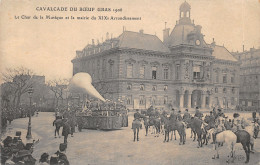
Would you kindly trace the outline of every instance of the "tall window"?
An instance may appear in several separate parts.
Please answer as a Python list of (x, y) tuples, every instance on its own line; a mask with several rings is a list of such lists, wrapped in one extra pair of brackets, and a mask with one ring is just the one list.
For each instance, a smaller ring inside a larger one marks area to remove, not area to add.
[(168, 74), (169, 75), (168, 71), (169, 73), (169, 69), (168, 68), (164, 68), (164, 79), (167, 80), (168, 80), (168, 76), (169, 78)]
[(128, 105), (132, 104), (132, 97), (133, 96), (129, 95), (127, 96), (126, 97), (126, 102)]
[(131, 90), (132, 88), (132, 84), (127, 84), (127, 90)]
[(113, 64), (111, 62), (109, 65), (109, 77), (112, 78), (113, 72)]
[(193, 66), (193, 79), (200, 79), (200, 66)]
[(144, 91), (144, 84), (141, 84), (140, 86), (140, 90), (143, 91)]
[(157, 72), (157, 67), (153, 66), (152, 69), (152, 79), (156, 79), (156, 78), (157, 74), (156, 76)]
[(140, 78), (145, 78), (145, 66), (143, 65), (144, 66), (140, 66), (140, 76), (139, 74)]
[(226, 88), (223, 88), (223, 93), (226, 93), (227, 92)]
[(223, 83), (227, 83), (227, 74), (224, 74), (223, 77)]
[(139, 98), (139, 103), (140, 105), (144, 105), (145, 103), (145, 99), (144, 95), (140, 95)]
[(164, 85), (164, 91), (167, 91), (168, 89), (168, 85)]
[(180, 65), (178, 65), (180, 64), (176, 65), (176, 72), (175, 76), (176, 80), (179, 80), (180, 78)]
[(234, 97), (231, 97), (231, 105), (235, 105), (235, 101)]
[(133, 76), (133, 64), (127, 64), (127, 78), (132, 78)]
[(155, 85), (153, 85), (152, 90), (152, 91), (156, 91), (157, 90), (157, 86)]
[(216, 86), (215, 90), (215, 93), (218, 93), (218, 88)]
[(157, 96), (155, 95), (153, 96), (152, 97), (152, 104), (155, 105), (156, 105), (157, 101)]
[(168, 104), (168, 96), (164, 96), (164, 104)]
[(232, 93), (235, 94), (235, 87), (232, 87)]

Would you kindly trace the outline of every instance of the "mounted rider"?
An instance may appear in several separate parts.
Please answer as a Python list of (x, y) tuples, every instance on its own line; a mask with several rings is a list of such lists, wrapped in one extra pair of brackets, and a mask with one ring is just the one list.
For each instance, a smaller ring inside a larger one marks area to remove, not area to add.
[(172, 108), (172, 113), (171, 111), (170, 118), (168, 119), (172, 120), (176, 120), (177, 119), (177, 115), (174, 108)]
[(241, 130), (245, 128), (245, 122), (243, 118), (239, 116), (241, 115), (237, 113), (234, 113), (233, 115), (234, 119), (232, 121), (232, 131), (235, 132), (239, 130)]
[(200, 119), (202, 119), (203, 116), (202, 111), (201, 113), (198, 107), (196, 107), (196, 109), (194, 117), (196, 117)]
[(181, 115), (181, 111), (179, 110), (176, 116), (176, 117), (178, 121), (182, 121), (183, 120)]
[(185, 122), (191, 118), (191, 116), (189, 112), (188, 113), (188, 109), (186, 109), (183, 116), (183, 121), (185, 121)]

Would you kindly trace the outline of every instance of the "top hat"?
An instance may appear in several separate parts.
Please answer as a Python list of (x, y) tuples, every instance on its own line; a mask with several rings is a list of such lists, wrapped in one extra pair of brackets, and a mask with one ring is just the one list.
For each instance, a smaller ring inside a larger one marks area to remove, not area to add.
[(196, 109), (199, 109), (199, 107), (196, 107)]
[(218, 109), (218, 111), (221, 111), (221, 109)]
[(176, 109), (172, 108), (172, 112), (173, 111)]
[(41, 156), (40, 160), (43, 160), (48, 158), (49, 156), (49, 154), (47, 153), (43, 153)]
[(188, 109), (184, 110), (187, 111), (188, 111)]
[(235, 118), (240, 116), (238, 113), (234, 113), (233, 116)]
[(210, 111), (210, 114), (214, 112)]
[(61, 151), (65, 151), (67, 148), (67, 144), (65, 143), (61, 143), (59, 147), (60, 152)]
[(182, 110), (177, 111), (180, 113), (181, 111)]
[(21, 131), (16, 131), (15, 137), (16, 136), (21, 136)]

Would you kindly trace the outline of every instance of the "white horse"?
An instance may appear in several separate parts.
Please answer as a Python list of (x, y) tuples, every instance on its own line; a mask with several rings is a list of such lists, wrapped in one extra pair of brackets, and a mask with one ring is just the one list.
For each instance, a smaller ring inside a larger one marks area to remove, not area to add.
[[(249, 162), (250, 150), (250, 135), (247, 131), (243, 130), (237, 131), (236, 134), (234, 133), (230, 130), (226, 130), (226, 131), (221, 132), (216, 135), (216, 143), (222, 143), (227, 144), (228, 149), (230, 152), (228, 157), (230, 158), (226, 161), (229, 163), (231, 158), (231, 162), (234, 162), (234, 158), (235, 152), (234, 147), (236, 143), (241, 143), (246, 154), (246, 162), (244, 163), (248, 163)], [(219, 153), (218, 144), (214, 144), (214, 147), (216, 151), (217, 155), (214, 155), (213, 159), (218, 158), (219, 158)]]

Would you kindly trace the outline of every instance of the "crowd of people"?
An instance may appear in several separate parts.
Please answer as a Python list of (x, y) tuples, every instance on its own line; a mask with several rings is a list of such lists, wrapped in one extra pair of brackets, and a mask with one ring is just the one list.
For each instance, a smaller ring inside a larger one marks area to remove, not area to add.
[(31, 112), (32, 117), (33, 116), (38, 114), (37, 108), (33, 107), (26, 106), (23, 106), (15, 108), (13, 107), (3, 107), (1, 110), (1, 132), (4, 131), (8, 124), (12, 124), (11, 123), (14, 119), (30, 117), (29, 116)]

